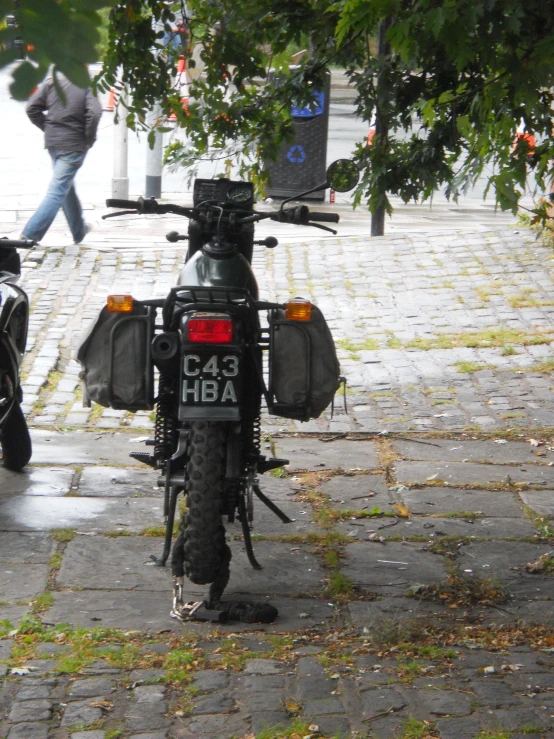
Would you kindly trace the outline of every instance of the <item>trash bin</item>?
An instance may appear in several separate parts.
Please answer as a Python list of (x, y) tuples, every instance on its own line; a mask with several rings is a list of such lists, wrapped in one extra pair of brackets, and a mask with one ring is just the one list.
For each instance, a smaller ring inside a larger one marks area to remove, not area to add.
[[(330, 75), (328, 72), (324, 89), (315, 93), (315, 106), (299, 107), (291, 105), (294, 133), (294, 139), (290, 142), (283, 143), (276, 162), (265, 162), (265, 169), (269, 174), (269, 183), (266, 191), (268, 197), (287, 198), (323, 183), (326, 179), (326, 167), (330, 88)], [(307, 195), (305, 199), (324, 201), (325, 192), (321, 191)]]

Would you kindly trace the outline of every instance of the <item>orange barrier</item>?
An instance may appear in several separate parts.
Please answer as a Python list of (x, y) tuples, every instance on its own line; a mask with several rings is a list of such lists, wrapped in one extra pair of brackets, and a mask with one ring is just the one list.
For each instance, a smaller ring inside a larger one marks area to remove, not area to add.
[[(181, 55), (178, 62), (177, 69), (177, 74), (175, 83), (175, 87), (180, 89), (182, 95), (181, 100), (182, 109), (188, 116), (188, 104), (189, 100), (188, 93), (188, 89), (187, 70), (185, 57)], [(177, 119), (176, 113), (172, 111), (168, 117), (169, 121), (175, 122)]]
[(105, 107), (104, 106), (104, 111), (110, 111), (110, 112), (114, 111), (115, 107), (115, 95), (114, 88), (110, 88), (109, 97), (108, 95), (108, 100)]

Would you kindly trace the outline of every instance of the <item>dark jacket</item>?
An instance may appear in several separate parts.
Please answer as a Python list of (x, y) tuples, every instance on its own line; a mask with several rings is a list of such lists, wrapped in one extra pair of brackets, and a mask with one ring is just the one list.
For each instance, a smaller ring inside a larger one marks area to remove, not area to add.
[(78, 87), (58, 73), (57, 77), (66, 99), (64, 104), (60, 98), (54, 86), (52, 78), (48, 78), (31, 97), (26, 107), (27, 114), (32, 123), (45, 132), (45, 147), (61, 151), (86, 151), (95, 142), (98, 124), (102, 111), (101, 105), (90, 89)]

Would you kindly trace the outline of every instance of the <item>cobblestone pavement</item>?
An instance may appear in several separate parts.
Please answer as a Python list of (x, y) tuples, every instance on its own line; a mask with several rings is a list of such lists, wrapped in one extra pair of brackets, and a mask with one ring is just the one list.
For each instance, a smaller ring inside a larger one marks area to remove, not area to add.
[[(67, 246), (59, 225), (48, 235), (47, 247), (28, 255), (22, 281), (32, 301), (29, 353), (25, 361), (25, 409), (33, 428), (34, 460), (22, 475), (0, 470), (0, 700), (0, 736), (9, 739), (114, 739), (121, 735), (153, 739), (255, 738), (265, 726), (283, 725), (286, 736), (444, 738), (554, 736), (554, 445), (551, 432), (552, 304), (551, 252), (527, 232), (511, 229), (465, 234), (449, 231), (373, 239), (289, 240), (283, 231), (279, 249), (257, 252), (255, 267), (263, 296), (277, 300), (302, 293), (318, 303), (332, 326), (348, 384), (348, 410), (299, 427), (264, 417), (265, 446), (291, 461), (284, 474), (264, 476), (262, 488), (294, 521), (286, 527), (259, 505), (255, 514), (255, 553), (265, 568), (258, 573), (249, 567), (238, 526), (226, 526), (234, 558), (228, 595), (271, 601), (281, 612), (277, 623), (266, 627), (181, 625), (170, 618), (171, 580), (168, 570), (154, 567), (150, 556), (161, 552), (162, 505), (154, 474), (128, 458), (153, 427), (149, 414), (82, 408), (77, 365), (72, 358), (82, 332), (111, 292), (131, 292), (137, 297), (162, 296), (174, 282), (184, 253), (163, 241), (165, 232), (181, 225), (168, 219), (134, 219), (102, 227), (85, 247)], [(192, 585), (186, 597), (199, 598), (204, 592)]]
[[(266, 418), (266, 425), (286, 430), (356, 432), (429, 430), (446, 431), (544, 428), (554, 425), (554, 396), (550, 376), (554, 362), (552, 251), (526, 230), (506, 229), (490, 233), (434, 233), (376, 238), (310, 239), (291, 228), (279, 233), (282, 243), (276, 250), (258, 249), (254, 259), (262, 297), (280, 300), (299, 295), (311, 298), (323, 311), (337, 340), (342, 370), (348, 381), (348, 416), (337, 403), (335, 414), (304, 425)], [(139, 298), (164, 296), (176, 280), (185, 251), (165, 242), (164, 233), (184, 223), (166, 218), (134, 219), (103, 224), (87, 248), (53, 246), (29, 255), (23, 280), (33, 304), (30, 351), (25, 361), (25, 409), (36, 425), (149, 428), (149, 414), (82, 408), (78, 378), (79, 366), (71, 359), (84, 329), (94, 318), (109, 292), (130, 292)], [(63, 241), (61, 232), (52, 233), (49, 243)], [(289, 235), (305, 240), (287, 243)]]

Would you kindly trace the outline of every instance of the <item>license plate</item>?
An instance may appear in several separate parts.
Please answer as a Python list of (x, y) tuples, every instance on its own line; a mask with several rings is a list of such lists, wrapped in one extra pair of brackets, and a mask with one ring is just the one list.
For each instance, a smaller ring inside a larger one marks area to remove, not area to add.
[(239, 356), (232, 354), (201, 354), (186, 354), (183, 358), (182, 404), (189, 406), (201, 406), (234, 407), (238, 405), (239, 397), (239, 385), (238, 381), (239, 365)]

